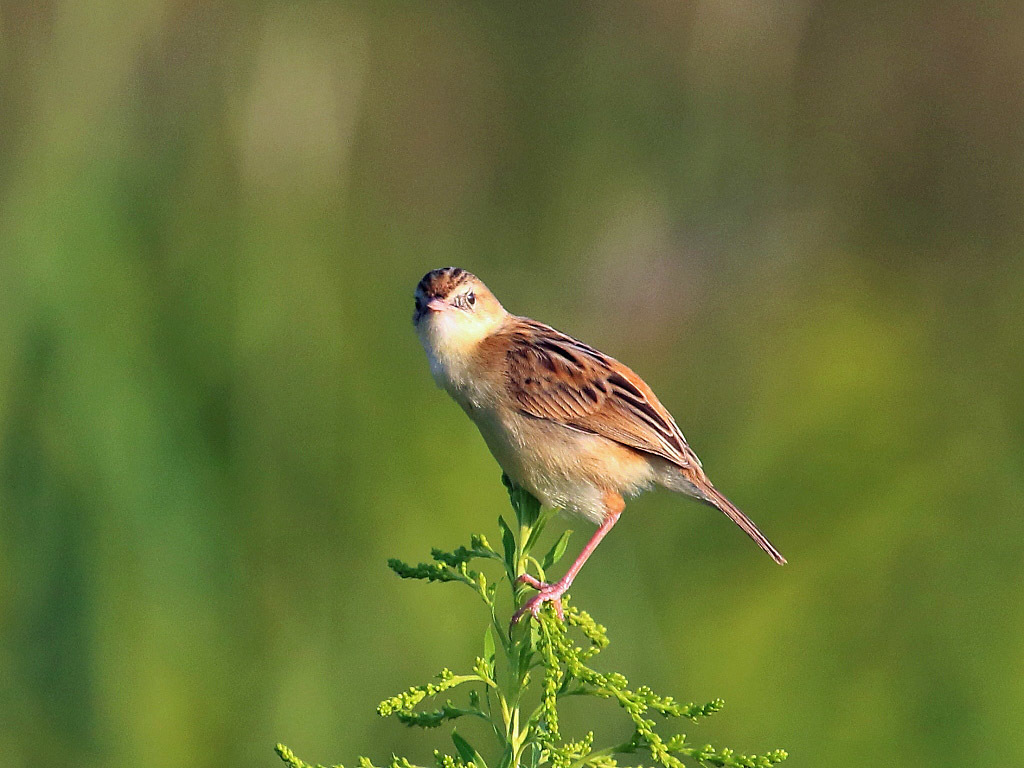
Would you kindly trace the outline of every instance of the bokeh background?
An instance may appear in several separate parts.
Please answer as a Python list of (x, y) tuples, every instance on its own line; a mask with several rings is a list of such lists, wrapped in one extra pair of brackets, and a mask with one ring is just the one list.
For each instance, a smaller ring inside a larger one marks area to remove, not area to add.
[[(637, 499), (581, 575), (573, 595), (612, 631), (603, 664), (687, 701), (724, 697), (729, 707), (690, 735), (748, 751), (787, 747), (793, 765), (976, 766), (1013, 763), (1024, 750), (1024, 19), (1016, 2), (798, 0), (593, 3), (97, 1), (4, 0), (0, 12), (0, 746), (6, 766), (275, 766), (278, 739), (312, 761), (387, 760), (393, 750), (424, 762), (447, 735), (412, 732), (374, 715), (376, 701), (478, 653), (482, 616), (468, 590), (401, 582), (384, 567), (389, 555), (414, 561), (487, 532), (507, 505), (498, 470), (470, 422), (433, 384), (410, 324), (413, 288), (425, 270), (453, 263), (479, 273), (511, 309), (547, 321), (621, 358), (642, 374), (672, 410), (717, 484), (754, 517), (791, 561), (779, 569), (719, 514), (664, 492)], [(611, 705), (578, 717), (613, 737), (627, 733)]]

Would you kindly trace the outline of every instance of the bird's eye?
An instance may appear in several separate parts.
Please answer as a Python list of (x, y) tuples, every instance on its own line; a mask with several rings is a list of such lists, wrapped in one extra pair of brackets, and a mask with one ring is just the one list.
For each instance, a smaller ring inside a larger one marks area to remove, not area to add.
[(473, 306), (476, 301), (475, 293), (471, 291), (466, 296), (466, 301), (469, 306)]
[(421, 299), (417, 296), (415, 299), (415, 311), (418, 313), (422, 311), (423, 305)]

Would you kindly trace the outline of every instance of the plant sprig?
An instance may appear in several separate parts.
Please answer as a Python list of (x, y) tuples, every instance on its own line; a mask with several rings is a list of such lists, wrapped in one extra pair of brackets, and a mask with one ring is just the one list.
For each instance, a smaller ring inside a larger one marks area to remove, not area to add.
[[(689, 764), (727, 768), (769, 768), (787, 759), (784, 749), (757, 755), (744, 755), (727, 748), (691, 744), (684, 733), (661, 736), (653, 715), (696, 722), (723, 709), (723, 700), (683, 704), (648, 687), (629, 688), (628, 680), (620, 673), (596, 671), (589, 663), (609, 643), (605, 629), (563, 595), (565, 622), (560, 621), (549, 604), (543, 607), (536, 622), (526, 620), (507, 633), (508, 620), (497, 605), (499, 583), (509, 584), (513, 606), (523, 598), (524, 587), (516, 580), (530, 569), (540, 578), (563, 557), (570, 532), (565, 532), (539, 560), (533, 553), (550, 515), (535, 498), (503, 477), (515, 515), (516, 530), (499, 516), (500, 552), (482, 535), (473, 535), (469, 547), (462, 546), (451, 552), (433, 549), (430, 561), (413, 566), (392, 558), (387, 564), (399, 577), (434, 582), (459, 582), (473, 589), (488, 609), (491, 619), (484, 633), (483, 654), (475, 660), (472, 673), (458, 675), (445, 668), (437, 675), (436, 681), (411, 688), (380, 703), (377, 710), (381, 716), (393, 716), (406, 725), (430, 729), (468, 717), (488, 722), (499, 746), (492, 760), (495, 768), (613, 768), (636, 764), (627, 757), (644, 755), (663, 768), (685, 768)], [(634, 731), (628, 741), (596, 749), (593, 731), (574, 739), (563, 739), (559, 723), (559, 703), (569, 696), (588, 696), (615, 701), (628, 717)], [(456, 755), (434, 752), (433, 768), (489, 768), (484, 756), (455, 729), (451, 735)], [(303, 762), (281, 743), (276, 752), (292, 768), (326, 768)], [(469, 567), (475, 561), (500, 561), (504, 572), (489, 580), (483, 571)], [(386, 768), (424, 768), (395, 755)], [(457, 704), (447, 697), (457, 688), (466, 690), (465, 704)], [(364, 757), (359, 759), (358, 768), (380, 768)], [(444, 695), (445, 699), (422, 710), (420, 705)]]

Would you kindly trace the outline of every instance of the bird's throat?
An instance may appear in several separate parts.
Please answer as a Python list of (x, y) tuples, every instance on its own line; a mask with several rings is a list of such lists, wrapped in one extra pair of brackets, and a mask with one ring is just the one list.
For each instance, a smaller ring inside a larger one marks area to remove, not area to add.
[(435, 321), (419, 329), (419, 337), (428, 358), (431, 372), (438, 386), (453, 394), (466, 388), (473, 378), (473, 354), (479, 341), (466, 334), (462, 334), (443, 327), (440, 322)]

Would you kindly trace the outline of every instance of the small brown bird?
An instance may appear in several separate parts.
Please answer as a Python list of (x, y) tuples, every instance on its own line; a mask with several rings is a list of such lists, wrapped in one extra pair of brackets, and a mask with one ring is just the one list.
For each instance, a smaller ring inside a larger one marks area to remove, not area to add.
[(513, 625), (528, 611), (536, 616), (544, 602), (552, 602), (562, 617), (561, 597), (626, 506), (622, 495), (634, 495), (656, 484), (693, 497), (724, 512), (779, 564), (787, 562), (756, 526), (712, 485), (670, 413), (665, 409), (645, 382), (624, 364), (575, 339), (537, 321), (510, 314), (476, 276), (455, 266), (428, 272), (416, 287), (414, 323), (435, 379), (471, 417), (506, 476), (550, 507), (563, 509), (599, 524), (596, 532), (560, 581), (548, 584), (526, 575), (520, 579), (539, 591), (514, 614)]

